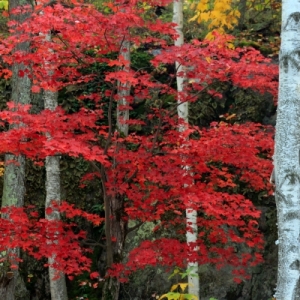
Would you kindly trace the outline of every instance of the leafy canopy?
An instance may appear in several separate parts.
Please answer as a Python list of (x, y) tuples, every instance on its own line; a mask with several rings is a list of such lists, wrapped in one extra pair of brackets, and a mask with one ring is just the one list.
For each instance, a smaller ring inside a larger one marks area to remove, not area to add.
[[(126, 281), (131, 272), (149, 265), (182, 266), (187, 262), (212, 263), (218, 267), (230, 264), (237, 279), (245, 275), (245, 266), (254, 265), (262, 261), (260, 251), (263, 247), (263, 240), (258, 228), (259, 213), (250, 200), (238, 192), (238, 183), (242, 182), (255, 191), (263, 191), (266, 196), (272, 192), (268, 179), (271, 172), (272, 130), (257, 124), (230, 125), (225, 123), (215, 123), (209, 128), (190, 127), (182, 134), (177, 130), (182, 121), (174, 116), (175, 100), (167, 107), (163, 107), (163, 95), (176, 100), (177, 91), (173, 83), (173, 73), (167, 81), (159, 82), (153, 74), (143, 69), (125, 71), (121, 68), (127, 63), (119, 53), (123, 40), (129, 40), (133, 48), (149, 45), (158, 50), (151, 62), (154, 70), (178, 62), (186, 67), (186, 74), (176, 74), (187, 78), (185, 90), (180, 96), (183, 101), (198, 102), (198, 94), (206, 89), (217, 102), (223, 97), (209, 86), (216, 81), (230, 82), (236, 86), (276, 94), (276, 81), (277, 69), (256, 50), (229, 47), (233, 37), (214, 34), (215, 40), (194, 41), (181, 47), (170, 46), (176, 35), (173, 23), (164, 23), (159, 19), (146, 20), (142, 18), (145, 9), (142, 1), (134, 0), (108, 2), (104, 13), (95, 10), (94, 6), (75, 2), (68, 4), (58, 2), (50, 6), (42, 2), (35, 8), (30, 18), (23, 24), (9, 23), (12, 35), (1, 41), (0, 53), (4, 63), (1, 72), (2, 76), (9, 76), (9, 69), (4, 66), (22, 62), (24, 67), (19, 73), (19, 77), (28, 76), (33, 82), (32, 92), (37, 92), (41, 89), (56, 91), (72, 86), (95, 83), (95, 90), (91, 93), (84, 91), (78, 96), (79, 110), (70, 114), (59, 107), (55, 111), (45, 110), (38, 114), (30, 114), (30, 107), (9, 103), (7, 110), (0, 112), (2, 125), (22, 123), (22, 127), (13, 127), (0, 133), (0, 153), (22, 154), (40, 164), (48, 155), (62, 155), (74, 157), (82, 157), (93, 165), (96, 171), (88, 178), (99, 177), (102, 181), (102, 193), (109, 197), (119, 197), (124, 200), (124, 207), (111, 218), (121, 218), (126, 224), (129, 219), (139, 222), (151, 221), (156, 224), (155, 231), (165, 234), (155, 240), (146, 240), (130, 252), (127, 263), (114, 262), (109, 274)], [(30, 219), (22, 209), (12, 210), (11, 220), (1, 219), (0, 229), (3, 234), (2, 247), (21, 247), (39, 260), (42, 256), (56, 257), (55, 266), (68, 274), (80, 272), (88, 267), (88, 261), (83, 255), (79, 241), (84, 238), (83, 233), (72, 233), (72, 225), (59, 222), (54, 224), (43, 219)], [(150, 107), (146, 120), (137, 115), (129, 120), (130, 130), (128, 137), (122, 135), (115, 129), (113, 109), (119, 99), (117, 83), (130, 83), (132, 93), (126, 98), (128, 105), (119, 108), (133, 110), (139, 98), (148, 103)], [(199, 231), (197, 242), (187, 245), (184, 236), (187, 229), (183, 227), (186, 204), (199, 213), (198, 222)], [(68, 206), (67, 210), (73, 217), (77, 213), (98, 224), (103, 221)], [(28, 53), (13, 51), (19, 42), (29, 42), (32, 50)], [(234, 246), (236, 242), (254, 250), (254, 254), (237, 252)], [(151, 6), (166, 5), (171, 1), (152, 1), (146, 3)], [(53, 35), (49, 41), (42, 36), (50, 31)], [(190, 167), (188, 171), (182, 169), (182, 159)], [(114, 236), (105, 243), (115, 243), (118, 237)], [(138, 126), (149, 128), (144, 132), (137, 131)], [(71, 245), (73, 250), (66, 255), (65, 249)], [(46, 239), (38, 232), (50, 232)], [(59, 232), (59, 243), (50, 242), (57, 239), (55, 232)], [(98, 71), (96, 66), (107, 66)], [(47, 134), (51, 134), (51, 140), (46, 138)], [(63, 261), (72, 261), (72, 266)]]

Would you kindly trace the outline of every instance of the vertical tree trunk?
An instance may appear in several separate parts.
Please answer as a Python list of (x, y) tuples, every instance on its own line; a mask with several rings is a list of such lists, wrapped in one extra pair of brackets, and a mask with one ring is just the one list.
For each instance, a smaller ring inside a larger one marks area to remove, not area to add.
[[(52, 207), (52, 201), (60, 202), (60, 160), (59, 156), (47, 156), (45, 165), (46, 169), (46, 196), (45, 209)], [(58, 273), (58, 271), (50, 266), (49, 269), (49, 277), (51, 297), (52, 300), (67, 300), (67, 290), (66, 286), (65, 275), (61, 272)], [(57, 105), (57, 93), (49, 91), (44, 91), (44, 99), (45, 109), (54, 110)], [(46, 219), (53, 221), (60, 220), (60, 213), (52, 208), (52, 213), (45, 213)], [(51, 265), (55, 260), (55, 256), (48, 259), (48, 263)], [(60, 277), (56, 279), (52, 279), (58, 276)]]
[[(129, 128), (128, 124), (124, 123), (124, 121), (128, 121), (129, 119), (129, 110), (127, 109), (120, 109), (120, 107), (129, 105), (128, 101), (127, 99), (130, 94), (130, 85), (126, 83), (124, 84), (120, 84), (119, 82), (118, 90), (118, 94), (119, 100), (118, 98), (117, 115), (117, 127), (119, 131), (122, 135), (127, 136)], [(122, 55), (127, 65), (124, 66), (123, 70), (128, 71), (130, 70), (130, 64), (131, 60), (130, 53), (130, 41), (129, 41), (125, 39), (122, 44), (121, 46), (120, 55)]]
[[(21, 207), (24, 203), (25, 185), (25, 160), (24, 156), (5, 155), (5, 169), (3, 186), (2, 207), (13, 206)], [(29, 299), (29, 296), (24, 283), (18, 271), (16, 270), (11, 272), (9, 262), (0, 265), (0, 300)], [(18, 76), (20, 70), (25, 69), (25, 66), (21, 64), (14, 64), (12, 67), (12, 77), (11, 81), (12, 89), (12, 99), (15, 103), (28, 104), (31, 102), (31, 82), (26, 73), (22, 78)], [(19, 24), (25, 22), (30, 15), (30, 11), (16, 14), (12, 13), (14, 9), (21, 6), (30, 5), (30, 1), (20, 0), (10, 0), (9, 5), (10, 19), (15, 21)], [(29, 51), (29, 43), (19, 43), (15, 49), (15, 51)], [(13, 249), (14, 254), (19, 255), (19, 249)], [(8, 255), (8, 253), (1, 253), (1, 257)], [(14, 161), (17, 163), (10, 163)]]
[(299, 99), (300, 91), (300, 63), (299, 58), (300, 36), (300, 1), (295, 1), (286, 0), (282, 2), (282, 24), (280, 62), (279, 87), (279, 96), (277, 114), (275, 145), (274, 167), (276, 189), (275, 193), (277, 209), (278, 239), (278, 278), (275, 296), (277, 300), (291, 300), (300, 299), (300, 121), (300, 103)]
[[(123, 218), (124, 206), (124, 199), (122, 195), (117, 194), (112, 196), (105, 195), (105, 212), (106, 216), (105, 221), (106, 241), (107, 263), (107, 269), (114, 263), (122, 262), (122, 258), (126, 234), (125, 230), (127, 225)], [(117, 128), (120, 135), (124, 137), (128, 135), (129, 126), (125, 122), (129, 120), (129, 110), (121, 107), (129, 105), (128, 101), (128, 97), (130, 94), (130, 85), (127, 83), (123, 84), (119, 83), (118, 88), (117, 119)], [(107, 278), (103, 290), (102, 300), (119, 300), (120, 282), (115, 278)], [(130, 41), (125, 39), (124, 40), (121, 46), (120, 55), (122, 55), (127, 64), (122, 68), (126, 71), (130, 71), (130, 64), (131, 60), (130, 55)], [(114, 161), (113, 166), (116, 166), (118, 162)], [(109, 178), (106, 180), (114, 180), (114, 178)], [(123, 145), (117, 145), (117, 149)], [(111, 242), (113, 238), (114, 242)]]
[[(173, 7), (173, 21), (176, 25), (176, 29), (178, 36), (175, 42), (175, 46), (181, 46), (184, 44), (183, 27), (183, 0), (174, 0)], [(188, 244), (197, 242), (197, 211), (186, 207), (186, 221), (187, 227), (192, 230), (187, 230), (186, 239)], [(185, 78), (181, 75), (176, 77), (177, 81), (178, 100), (178, 118), (184, 121), (184, 123), (188, 125), (188, 102), (183, 102), (181, 96), (184, 89), (184, 82)], [(189, 294), (192, 294), (196, 296), (200, 299), (199, 294), (199, 280), (198, 276), (191, 276), (198, 273), (198, 262), (188, 262), (187, 268), (193, 272), (188, 277), (188, 281), (189, 285), (188, 288)], [(184, 67), (176, 62), (176, 68), (177, 74), (184, 74)], [(181, 125), (179, 130), (183, 132), (186, 128), (186, 125)], [(188, 166), (183, 166), (183, 167), (188, 169)]]
[[(60, 160), (59, 156), (47, 156), (45, 165), (46, 171), (46, 184), (45, 219), (52, 221), (60, 220), (60, 212), (52, 208), (52, 201), (56, 201), (56, 203), (60, 203), (61, 198), (60, 183)], [(51, 266), (55, 260), (55, 256), (48, 258), (49, 268), (49, 276), (51, 299), (54, 300), (68, 300), (65, 276), (62, 272), (59, 272)], [(58, 104), (58, 94), (59, 93), (47, 90), (43, 91), (44, 109), (55, 110)], [(49, 34), (45, 36), (45, 41), (51, 40), (51, 35)], [(49, 68), (48, 73), (51, 77), (52, 72), (51, 68)], [(45, 62), (46, 67), (50, 67), (50, 62)], [(47, 208), (51, 208), (52, 213), (47, 213)], [(48, 135), (48, 139), (52, 139), (50, 135)]]

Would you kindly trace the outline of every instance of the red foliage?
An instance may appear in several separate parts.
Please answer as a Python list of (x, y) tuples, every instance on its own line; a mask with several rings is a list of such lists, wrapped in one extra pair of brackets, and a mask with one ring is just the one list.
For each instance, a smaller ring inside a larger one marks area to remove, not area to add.
[[(90, 249), (85, 249), (80, 245), (81, 240), (86, 239), (86, 233), (82, 231), (78, 231), (76, 223), (68, 223), (61, 221), (50, 221), (39, 217), (34, 207), (25, 208), (9, 207), (1, 210), (5, 217), (0, 219), (0, 251), (6, 251), (15, 248), (21, 248), (36, 259), (46, 258), (55, 256), (55, 261), (52, 267), (69, 275), (74, 275), (79, 274), (85, 271), (90, 271), (91, 264), (91, 260), (87, 255)], [(61, 203), (60, 212), (65, 214), (67, 218), (72, 218), (76, 216), (80, 216), (85, 218), (98, 226), (103, 220), (96, 215), (90, 214), (75, 208), (67, 203)], [(17, 257), (8, 257), (7, 259), (15, 260)]]
[[(197, 93), (215, 81), (229, 81), (235, 85), (275, 94), (277, 68), (253, 49), (231, 49), (228, 45), (233, 37), (217, 36), (213, 42), (198, 41), (179, 47), (168, 46), (166, 40), (160, 38), (159, 32), (174, 38), (173, 24), (165, 24), (159, 20), (144, 20), (140, 1), (126, 1), (116, 1), (108, 6), (112, 12), (106, 15), (96, 10), (92, 6), (73, 2), (73, 7), (69, 8), (58, 3), (52, 6), (37, 6), (31, 18), (22, 25), (10, 24), (13, 35), (2, 41), (0, 53), (6, 64), (23, 63), (25, 69), (18, 76), (29, 76), (33, 82), (32, 92), (38, 92), (40, 88), (58, 90), (69, 85), (91, 81), (96, 75), (100, 78), (99, 93), (80, 96), (80, 100), (89, 99), (95, 103), (96, 108), (92, 110), (81, 108), (77, 113), (67, 114), (61, 107), (53, 111), (45, 110), (37, 115), (29, 114), (29, 106), (19, 106), (9, 103), (7, 111), (0, 112), (0, 117), (3, 122), (23, 125), (0, 133), (0, 153), (23, 154), (39, 163), (48, 155), (66, 155), (83, 158), (101, 164), (105, 169), (107, 194), (125, 196), (124, 218), (143, 222), (152, 221), (157, 223), (156, 230), (167, 230), (171, 227), (176, 238), (161, 238), (154, 241), (145, 241), (130, 253), (128, 261), (125, 265), (115, 264), (111, 271), (112, 276), (126, 276), (134, 270), (150, 265), (183, 266), (187, 260), (215, 264), (218, 268), (227, 263), (234, 266), (240, 276), (240, 267), (261, 262), (261, 256), (236, 253), (232, 243), (243, 243), (256, 250), (262, 249), (263, 243), (256, 221), (259, 215), (252, 202), (236, 192), (237, 184), (242, 182), (256, 191), (272, 191), (268, 179), (272, 168), (270, 158), (272, 154), (272, 131), (258, 124), (230, 125), (224, 123), (214, 124), (208, 129), (190, 128), (183, 133), (178, 133), (178, 121), (169, 110), (154, 109), (148, 120), (154, 124), (151, 134), (140, 135), (132, 130), (128, 137), (122, 137), (107, 125), (98, 125), (99, 121), (111, 118), (103, 113), (103, 99), (117, 100), (116, 81), (129, 82), (136, 96), (151, 99), (149, 89), (159, 89), (162, 94), (176, 95), (176, 91), (166, 84), (155, 81), (150, 74), (140, 71), (125, 72), (117, 68), (127, 63), (121, 59), (108, 58), (119, 52), (121, 42), (127, 38), (137, 47), (144, 43), (160, 44), (161, 53), (153, 58), (152, 63), (155, 68), (163, 64), (173, 64), (175, 60), (186, 66), (186, 74), (189, 84), (181, 98), (187, 101), (197, 101)], [(0, 251), (10, 247), (20, 247), (38, 259), (55, 255), (56, 259), (54, 267), (68, 274), (75, 274), (89, 268), (90, 262), (84, 255), (78, 242), (85, 237), (82, 232), (75, 234), (71, 224), (36, 219), (33, 212), (30, 217), (21, 209), (11, 208), (8, 219), (2, 219), (0, 225)], [(199, 211), (199, 235), (196, 245), (187, 245), (183, 240), (186, 207)], [(59, 208), (69, 218), (83, 216), (98, 226), (102, 220), (64, 203)], [(110, 65), (112, 70), (101, 74), (85, 74), (83, 69), (98, 63)], [(23, 41), (31, 41), (32, 53), (11, 52), (15, 44)], [(55, 32), (50, 41), (45, 41), (42, 33)], [(143, 29), (147, 34), (128, 36), (129, 28), (133, 33)], [(145, 124), (140, 120), (130, 120), (130, 124)], [(158, 1), (148, 1), (147, 4), (155, 6)], [(103, 83), (110, 87), (106, 90), (100, 89)], [(51, 73), (45, 63), (51, 61)], [(220, 97), (215, 91), (209, 91), (213, 96)], [(127, 102), (132, 103), (135, 97), (130, 97)], [(46, 138), (46, 133), (51, 134), (51, 140)], [(9, 73), (2, 69), (3, 77)], [(182, 168), (183, 163), (188, 166), (188, 170)], [(197, 244), (199, 251), (193, 250)]]

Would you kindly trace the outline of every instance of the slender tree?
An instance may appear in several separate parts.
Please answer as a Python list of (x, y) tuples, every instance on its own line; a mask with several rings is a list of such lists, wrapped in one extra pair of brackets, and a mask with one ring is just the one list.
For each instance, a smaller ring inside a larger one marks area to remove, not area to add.
[[(124, 208), (124, 197), (116, 193), (110, 196), (105, 193), (104, 197), (105, 205), (105, 212), (106, 220), (105, 224), (106, 240), (107, 267), (110, 268), (113, 263), (122, 261), (122, 257), (126, 234), (125, 232), (127, 225), (123, 217), (119, 212)], [(129, 108), (130, 86), (129, 82), (122, 82), (118, 81), (117, 86), (117, 93), (116, 97), (117, 105), (117, 113), (116, 128), (120, 137), (124, 137), (128, 136), (129, 127), (128, 123), (129, 117)], [(121, 43), (119, 56), (120, 60), (124, 65), (121, 69), (128, 73), (130, 70), (131, 57), (130, 59), (130, 41), (128, 32), (126, 31)], [(112, 300), (119, 300), (120, 282), (116, 277), (108, 277), (103, 292), (103, 300), (107, 299), (108, 295)], [(114, 160), (113, 167), (115, 168), (119, 162)], [(120, 150), (121, 145), (120, 144), (116, 146), (116, 151)], [(107, 174), (101, 178), (105, 181)], [(104, 169), (102, 168), (102, 174), (104, 175)], [(116, 180), (113, 178), (109, 178), (109, 180)], [(112, 239), (116, 239), (113, 244)], [(121, 10), (125, 12), (125, 8)], [(108, 117), (111, 119), (111, 115)], [(110, 126), (112, 126), (111, 121)]]
[[(189, 120), (188, 119), (188, 102), (183, 99), (184, 92), (185, 70), (184, 66), (177, 62), (176, 63), (177, 78), (178, 104), (178, 117), (184, 122), (179, 128), (180, 131), (184, 132), (187, 128)], [(173, 21), (176, 25), (177, 37), (175, 41), (175, 46), (181, 46), (184, 44), (183, 27), (183, 0), (174, 0), (173, 9)], [(186, 209), (186, 219), (187, 229), (186, 238), (188, 245), (196, 243), (197, 239), (197, 211), (188, 207)], [(192, 276), (198, 273), (198, 262), (188, 262), (187, 267), (191, 272), (188, 278), (189, 288), (189, 293), (194, 295), (199, 298), (199, 278), (196, 276)], [(188, 166), (184, 166), (188, 170)]]
[[(45, 204), (46, 214), (45, 212), (46, 219), (54, 221), (56, 220), (60, 220), (60, 213), (56, 210), (52, 209), (52, 201), (60, 202), (60, 156), (47, 156), (45, 165), (46, 171), (46, 200)], [(65, 275), (61, 272), (50, 266), (55, 262), (55, 256), (48, 258), (49, 268), (49, 279), (50, 285), (51, 299), (64, 300), (68, 299), (65, 279)], [(44, 91), (44, 97), (45, 109), (49, 109), (54, 110), (57, 105), (57, 92)]]
[[(13, 206), (21, 207), (24, 203), (25, 185), (25, 157), (21, 155), (17, 156), (9, 154), (5, 154), (5, 169), (3, 186), (2, 207)], [(2, 264), (1, 268), (0, 289), (0, 299), (6, 300), (21, 299), (28, 299), (28, 295), (24, 284), (17, 270), (12, 272), (10, 269), (10, 264), (19, 264), (15, 261), (6, 264)], [(28, 104), (31, 102), (31, 81), (25, 72), (23, 77), (18, 76), (27, 67), (20, 63), (14, 63), (12, 66), (12, 80), (11, 78), (12, 92), (11, 98), (15, 103)], [(9, 0), (9, 8), (10, 20), (14, 21), (18, 24), (24, 23), (31, 13), (31, 1), (21, 0)], [(22, 43), (18, 43), (14, 49), (14, 53), (20, 51), (25, 52), (29, 52), (29, 44), (27, 41)], [(19, 249), (11, 250), (19, 258)], [(22, 12), (16, 12), (16, 8), (20, 7), (22, 8)], [(16, 32), (13, 34), (17, 35), (22, 34), (21, 32)], [(0, 254), (3, 256), (8, 255), (8, 252)], [(11, 128), (15, 127), (20, 125), (12, 124)]]
[(278, 241), (278, 273), (276, 293), (275, 296), (277, 300), (294, 300), (300, 298), (300, 249), (299, 245), (300, 233), (300, 215), (299, 211), (300, 203), (300, 125), (299, 121), (300, 115), (299, 86), (300, 88), (299, 57), (299, 52), (298, 47), (300, 44), (300, 3), (296, 1), (288, 1), (286, 0), (282, 2), (282, 24), (279, 81), (279, 94), (277, 115), (275, 145), (274, 166), (273, 176), (275, 180), (276, 189), (275, 194), (277, 207)]
[[(60, 189), (60, 157), (56, 155), (57, 156), (47, 156), (45, 164), (46, 172), (46, 191), (45, 212), (45, 216), (47, 220), (54, 221), (60, 220), (60, 214), (58, 210), (52, 208), (52, 201), (54, 201), (58, 204), (60, 204), (61, 196)], [(55, 256), (51, 256), (53, 257), (48, 258), (49, 268), (49, 276), (51, 299), (60, 300), (68, 300), (65, 276), (62, 272), (59, 272), (54, 268), (52, 266), (55, 261)], [(52, 111), (56, 109), (58, 104), (58, 92), (50, 90), (44, 90), (43, 92), (44, 108)], [(48, 69), (48, 74), (51, 76), (52, 71), (49, 62), (45, 62), (45, 65)], [(51, 41), (51, 34), (45, 34), (45, 41)], [(47, 138), (51, 139), (50, 133)], [(47, 50), (51, 52), (51, 49)]]

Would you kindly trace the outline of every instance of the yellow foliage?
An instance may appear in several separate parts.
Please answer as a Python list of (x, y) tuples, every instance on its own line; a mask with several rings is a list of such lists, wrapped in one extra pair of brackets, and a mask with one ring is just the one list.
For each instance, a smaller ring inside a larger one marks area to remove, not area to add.
[[(193, 5), (193, 8), (196, 7), (196, 13), (194, 17), (193, 17), (188, 21), (193, 21), (197, 20), (199, 22), (208, 22), (208, 29), (212, 31), (216, 30), (217, 32), (221, 33), (225, 33), (225, 29), (233, 29), (234, 25), (238, 24), (238, 19), (241, 13), (237, 9), (233, 7), (233, 0), (200, 0), (197, 6)], [(208, 39), (213, 39), (213, 35), (210, 31), (206, 37)]]
[(0, 162), (0, 176), (1, 178), (4, 174), (4, 162)]
[(159, 300), (162, 300), (166, 298), (169, 300), (185, 300), (183, 299), (189, 300), (187, 299), (194, 300), (199, 300), (197, 299), (199, 298), (192, 294), (185, 293), (185, 291), (189, 285), (188, 283), (177, 283), (171, 287), (171, 291), (170, 292), (159, 297)]
[[(189, 23), (191, 21), (195, 21), (196, 20), (200, 17), (200, 13), (198, 12), (197, 11), (196, 15), (189, 19)], [(199, 22), (199, 21), (198, 20), (198, 22)]]
[(204, 21), (205, 22), (209, 20), (210, 18), (210, 14), (205, 12), (206, 13), (200, 13), (198, 18), (198, 22)]
[(197, 10), (201, 12), (202, 11), (204, 11), (208, 9), (208, 1), (204, 0), (205, 1), (200, 1), (198, 5), (197, 6)]

